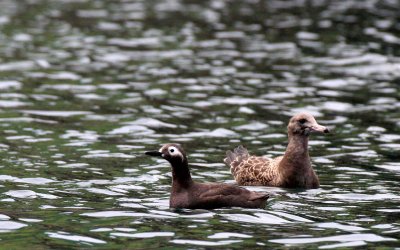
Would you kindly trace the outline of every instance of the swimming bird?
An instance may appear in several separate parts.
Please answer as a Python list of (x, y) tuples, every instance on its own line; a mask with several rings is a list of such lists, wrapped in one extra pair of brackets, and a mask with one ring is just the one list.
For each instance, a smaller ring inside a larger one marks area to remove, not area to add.
[(170, 198), (170, 208), (209, 209), (227, 207), (264, 208), (269, 195), (265, 193), (254, 192), (238, 186), (236, 185), (220, 183), (199, 183), (192, 180), (188, 164), (186, 153), (180, 145), (176, 144), (167, 144), (162, 146), (159, 151), (155, 151), (145, 152), (145, 154), (150, 156), (161, 157), (168, 161), (172, 167), (172, 186)]
[(274, 186), (288, 188), (318, 188), (320, 184), (317, 176), (312, 166), (308, 150), (308, 141), (311, 133), (330, 133), (327, 127), (319, 125), (311, 114), (303, 112), (295, 115), (291, 118), (287, 127), (288, 137), (288, 145), (284, 155), (279, 157), (273, 158), (262, 157), (249, 155), (248, 151), (242, 146), (237, 147), (234, 151), (227, 151), (224, 161), (230, 168), (232, 174), (239, 185), (270, 186)]

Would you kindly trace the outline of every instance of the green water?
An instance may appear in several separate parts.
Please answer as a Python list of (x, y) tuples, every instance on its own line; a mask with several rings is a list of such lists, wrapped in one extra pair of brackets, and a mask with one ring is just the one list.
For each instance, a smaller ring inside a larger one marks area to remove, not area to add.
[[(0, 242), (2, 249), (127, 249), (164, 248), (168, 249), (243, 248), (354, 248), (399, 247), (400, 115), (399, 111), (400, 47), (399, 5), (392, 1), (171, 1), (135, 1), (131, 0), (95, 1), (50, 1), (40, 0), (20, 1), (2, 0), (0, 4)], [(223, 161), (225, 151), (243, 143), (253, 155), (280, 156), (286, 148), (286, 124), (291, 115), (300, 111), (312, 112), (320, 124), (333, 129), (332, 135), (311, 136), (310, 153), (322, 187), (314, 190), (290, 190), (268, 187), (253, 187), (249, 189), (272, 193), (266, 209), (171, 210), (168, 206), (171, 177), (169, 165), (164, 161), (145, 157), (144, 150), (157, 150), (163, 143), (180, 142), (188, 153), (193, 177), (199, 181), (235, 183)]]

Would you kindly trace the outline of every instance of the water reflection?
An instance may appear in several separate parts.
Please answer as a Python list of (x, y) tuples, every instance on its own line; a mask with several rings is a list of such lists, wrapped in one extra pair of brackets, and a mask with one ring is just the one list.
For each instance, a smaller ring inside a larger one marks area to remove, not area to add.
[(350, 234), (348, 235), (342, 235), (329, 237), (315, 238), (305, 238), (289, 239), (275, 240), (271, 240), (271, 242), (289, 244), (287, 245), (300, 244), (312, 243), (323, 242), (347, 242), (342, 244), (326, 245), (322, 246), (321, 248), (326, 248), (349, 247), (366, 245), (366, 242), (392, 241), (396, 240), (392, 238), (387, 238), (379, 236), (372, 234)]

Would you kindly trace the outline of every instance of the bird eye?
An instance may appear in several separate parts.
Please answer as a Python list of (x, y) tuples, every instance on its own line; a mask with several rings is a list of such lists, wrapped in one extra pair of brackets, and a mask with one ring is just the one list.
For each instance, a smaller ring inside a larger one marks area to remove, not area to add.
[(299, 122), (301, 124), (303, 124), (307, 122), (307, 120), (305, 119), (300, 119)]
[(170, 152), (173, 153), (174, 151), (174, 149), (170, 149)]

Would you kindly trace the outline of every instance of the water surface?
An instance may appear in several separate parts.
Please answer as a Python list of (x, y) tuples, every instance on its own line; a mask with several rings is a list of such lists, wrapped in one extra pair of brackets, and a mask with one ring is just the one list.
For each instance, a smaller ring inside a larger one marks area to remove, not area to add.
[[(122, 0), (108, 1), (51, 1), (41, 0), (19, 1), (2, 0), (0, 6), (0, 234), (2, 247), (12, 249), (37, 248), (96, 248), (100, 249), (147, 248), (259, 248), (303, 247), (324, 249), (359, 246), (372, 248), (380, 246), (394, 248), (399, 246), (400, 137), (399, 90), (400, 66), (399, 5), (392, 1), (181, 1), (177, 0), (159, 1)], [(222, 162), (225, 151), (242, 144), (256, 155), (277, 156), (284, 152), (286, 144), (286, 124), (291, 115), (299, 111), (310, 111), (321, 124), (333, 129), (333, 134), (312, 136), (310, 151), (322, 185), (316, 190), (290, 190), (267, 187), (253, 187), (249, 189), (271, 193), (272, 197), (265, 209), (170, 210), (168, 206), (171, 177), (169, 165), (164, 161), (146, 157), (143, 151), (156, 150), (167, 141), (181, 143), (188, 153), (193, 176), (196, 180), (234, 183), (229, 170)]]

